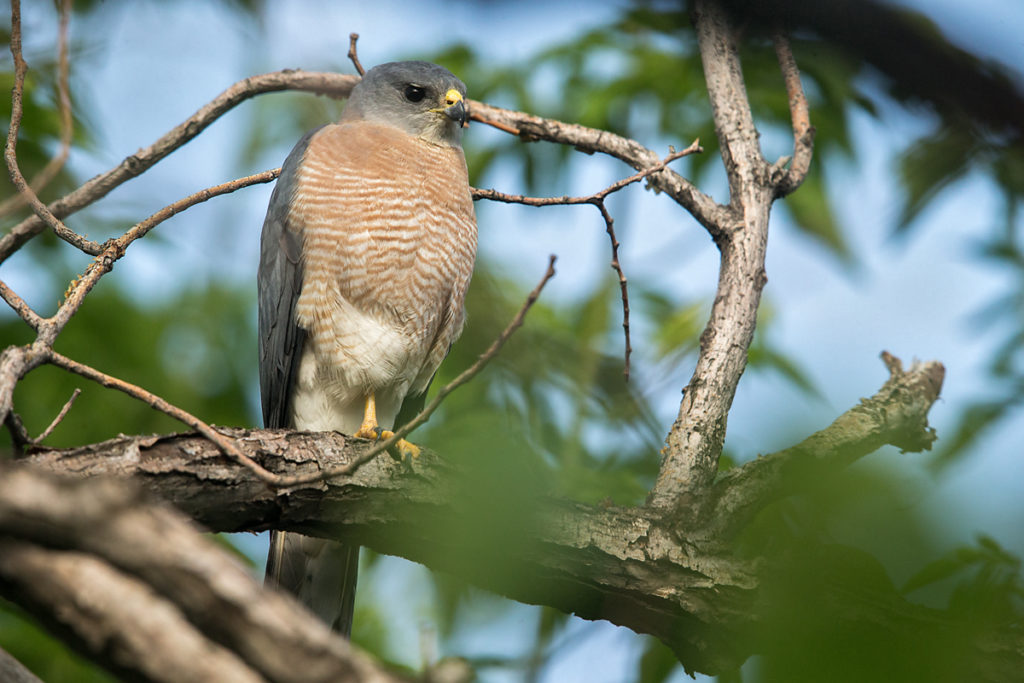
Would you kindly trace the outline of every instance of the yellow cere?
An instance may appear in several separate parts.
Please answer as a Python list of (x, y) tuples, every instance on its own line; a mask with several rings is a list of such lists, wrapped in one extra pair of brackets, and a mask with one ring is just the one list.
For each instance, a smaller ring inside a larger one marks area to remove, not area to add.
[(460, 92), (453, 88), (447, 91), (445, 95), (445, 101), (448, 106), (454, 105), (456, 103), (462, 100), (463, 98)]

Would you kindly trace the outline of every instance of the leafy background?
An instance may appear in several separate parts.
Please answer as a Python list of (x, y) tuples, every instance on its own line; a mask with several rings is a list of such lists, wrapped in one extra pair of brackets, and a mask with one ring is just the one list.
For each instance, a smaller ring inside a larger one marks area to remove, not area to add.
[[(759, 330), (732, 414), (723, 467), (784, 447), (826, 424), (885, 380), (878, 352), (941, 359), (949, 369), (943, 399), (931, 412), (940, 439), (933, 454), (903, 456), (885, 449), (806, 496), (780, 503), (761, 516), (743, 542), (746, 552), (794, 556), (791, 581), (777, 581), (765, 628), (788, 635), (723, 680), (962, 679), (970, 655), (942, 639), (926, 652), (902, 652), (878, 634), (836, 632), (816, 598), (815, 576), (896, 591), (946, 612), (968, 635), (1020, 626), (1024, 466), (1018, 452), (1024, 393), (1024, 256), (1019, 228), (1024, 161), (1019, 143), (909, 97), (858, 58), (805, 35), (794, 43), (818, 132), (813, 174), (798, 192), (776, 207)], [(661, 152), (700, 138), (707, 152), (675, 166), (722, 202), (727, 195), (688, 16), (669, 3), (372, 4), (305, 2), (76, 3), (72, 26), (72, 82), (77, 135), (70, 164), (42, 196), (54, 199), (167, 131), (224, 88), (247, 75), (288, 67), (349, 72), (346, 35), (358, 30), (363, 64), (418, 57), (438, 61), (460, 75), (476, 99), (616, 131)], [(656, 471), (658, 449), (678, 407), (714, 289), (717, 258), (708, 236), (671, 201), (635, 186), (610, 200), (632, 290), (634, 372), (628, 385), (622, 378), (621, 311), (602, 221), (591, 207), (534, 208), (480, 204), (481, 252), (468, 303), (470, 324), (441, 371), (440, 382), (467, 366), (505, 324), (555, 252), (560, 273), (505, 352), (475, 382), (455, 393), (416, 439), (506, 484), (505, 495), (544, 489), (586, 501), (641, 502)], [(55, 346), (63, 353), (150, 389), (212, 423), (258, 425), (254, 284), (258, 235), (270, 188), (258, 186), (192, 209), (149, 234), (101, 283)], [(354, 640), (382, 657), (413, 670), (441, 655), (465, 655), (485, 680), (685, 680), (681, 668), (659, 642), (604, 623), (584, 622), (549, 609), (519, 605), (405, 561), (365, 552)], [(101, 240), (196, 189), (278, 165), (304, 130), (336, 117), (342, 105), (324, 98), (288, 93), (260, 97), (238, 108), (169, 159), (71, 220), (71, 226)], [(631, 172), (617, 162), (546, 144), (527, 144), (477, 125), (466, 136), (473, 184), (541, 195), (587, 194)], [(67, 447), (124, 433), (173, 432), (180, 426), (138, 403), (43, 367), (18, 386), (14, 404), (33, 434), (42, 430), (76, 386), (84, 393), (47, 444)], [(919, 22), (974, 53), (1021, 89), (1021, 18), (1008, 1), (987, 0), (968, 16), (953, 4), (908, 4)], [(19, 157), (29, 178), (54, 152), (59, 133), (54, 96), (56, 13), (44, 2), (24, 7), (26, 54), (31, 70)], [(43, 235), (4, 264), (0, 275), (44, 314), (87, 260)], [(770, 45), (751, 33), (743, 46), (745, 76), (767, 155), (782, 156), (791, 146), (785, 97)], [(12, 607), (0, 611), (0, 644), (50, 681), (106, 680), (46, 637)], [(0, 323), (2, 345), (29, 341), (29, 329), (3, 310)], [(231, 537), (261, 572), (265, 537)]]

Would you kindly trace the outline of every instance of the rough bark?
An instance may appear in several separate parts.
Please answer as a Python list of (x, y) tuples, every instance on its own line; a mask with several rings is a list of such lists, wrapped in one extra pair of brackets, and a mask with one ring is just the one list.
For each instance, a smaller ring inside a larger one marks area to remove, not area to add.
[[(0, 594), (29, 611), (69, 642), (117, 674), (134, 679), (161, 681), (397, 681), (405, 679), (392, 675), (330, 631), (290, 597), (265, 589), (230, 556), (198, 533), (194, 525), (169, 506), (139, 494), (136, 485), (108, 478), (61, 477), (32, 468), (5, 463), (0, 468)], [(180, 455), (191, 458), (187, 449)]]
[[(942, 367), (936, 363), (916, 365), (905, 372), (890, 360), (891, 377), (876, 396), (861, 402), (830, 426), (796, 447), (758, 459), (727, 474), (716, 487), (693, 499), (694, 516), (682, 518), (651, 507), (590, 506), (560, 499), (495, 495), (505, 483), (484, 481), (427, 451), (410, 467), (385, 457), (374, 459), (349, 476), (274, 493), (251, 472), (223, 456), (211, 442), (194, 435), (126, 437), (71, 450), (38, 452), (23, 462), (76, 475), (130, 477), (170, 501), (211, 530), (236, 531), (276, 528), (345, 540), (424, 563), (520, 601), (548, 605), (591, 619), (605, 619), (663, 639), (688, 669), (715, 673), (735, 666), (756, 650), (758, 587), (766, 565), (733, 556), (722, 517), (732, 514), (743, 520), (780, 495), (794, 493), (790, 475), (800, 464), (836, 471), (886, 441), (907, 448), (926, 448), (931, 438), (925, 417), (941, 385)], [(261, 430), (222, 430), (267, 468), (290, 474), (306, 474), (350, 462), (369, 446), (341, 435)], [(887, 614), (895, 600), (907, 628), (934, 615), (887, 595)], [(848, 614), (864, 616), (863, 597), (836, 596)], [(5, 525), (0, 507), (0, 533), (16, 533), (24, 522)]]

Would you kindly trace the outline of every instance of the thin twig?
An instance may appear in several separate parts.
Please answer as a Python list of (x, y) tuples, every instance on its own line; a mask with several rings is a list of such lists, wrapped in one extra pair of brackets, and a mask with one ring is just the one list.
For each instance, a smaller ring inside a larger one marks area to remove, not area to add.
[(48, 427), (38, 436), (28, 442), (33, 445), (37, 445), (48, 437), (66, 416), (81, 392), (81, 389), (76, 387), (71, 396)]
[(487, 118), (477, 113), (471, 108), (470, 113), (470, 120), (474, 120), (493, 127), (497, 129), (515, 136), (520, 136), (521, 132), (520, 129), (502, 122), (489, 118)]
[(356, 44), (359, 38), (359, 34), (354, 32), (350, 33), (350, 43), (347, 55), (352, 62), (357, 72), (361, 76), (365, 75), (365, 70), (361, 64), (358, 57)]
[(44, 320), (15, 292), (2, 280), (0, 280), (0, 295), (22, 319), (34, 329), (38, 332), (44, 324)]
[[(60, 145), (57, 153), (36, 175), (28, 184), (37, 195), (50, 183), (63, 167), (69, 156), (73, 134), (73, 120), (69, 84), (68, 27), (72, 0), (61, 0), (59, 10), (58, 49), (58, 73), (57, 86), (58, 112), (61, 124), (60, 135)], [(24, 204), (26, 200), (21, 193), (12, 196), (0, 203), (0, 217), (6, 216)]]
[(186, 209), (220, 195), (227, 194), (242, 188), (275, 180), (280, 175), (280, 167), (201, 190), (167, 206), (132, 227), (121, 236), (106, 243), (103, 252), (96, 257), (79, 278), (73, 281), (61, 306), (51, 320), (54, 326), (53, 335), (62, 329), (82, 304), (84, 298), (102, 276), (112, 268), (114, 263), (124, 255), (128, 246), (145, 235), (158, 225)]
[(594, 194), (583, 196), (535, 197), (509, 194), (490, 189), (484, 189), (472, 188), (472, 195), (474, 199), (483, 199), (507, 203), (516, 203), (532, 206), (571, 205), (593, 204), (631, 184), (639, 181), (665, 169), (668, 164), (680, 158), (703, 151), (697, 139), (686, 149), (672, 152), (659, 162), (628, 177), (620, 180)]
[[(286, 90), (294, 90), (336, 97), (346, 97), (359, 79), (352, 75), (284, 70), (276, 72), (249, 77), (235, 83), (178, 125), (150, 145), (125, 158), (114, 168), (95, 176), (73, 191), (48, 205), (55, 216), (66, 217), (94, 203), (125, 182), (143, 173), (164, 158), (200, 134), (210, 125), (226, 113), (244, 101), (261, 94)], [(0, 238), (0, 263), (5, 260), (46, 226), (40, 218), (34, 215), (22, 221)]]
[(101, 251), (100, 245), (79, 235), (70, 229), (50, 211), (48, 207), (40, 201), (21, 173), (17, 160), (16, 149), (18, 135), (23, 112), (23, 91), (27, 65), (22, 56), (22, 46), (20, 4), (19, 0), (11, 0), (12, 20), (10, 48), (15, 66), (15, 81), (12, 93), (12, 105), (11, 120), (4, 155), (11, 181), (20, 195), (24, 197), (40, 220), (52, 229), (56, 235), (86, 253), (94, 255)]
[(439, 390), (429, 404), (415, 417), (393, 433), (388, 439), (379, 442), (346, 465), (327, 469), (315, 474), (283, 477), (272, 484), (279, 487), (290, 487), (308, 484), (350, 474), (366, 463), (393, 446), (412, 431), (426, 422), (448, 395), (477, 375), (498, 353), (511, 336), (523, 323), (526, 314), (539, 297), (545, 285), (555, 274), (556, 256), (551, 254), (546, 272), (538, 284), (530, 293), (512, 321), (472, 365)]
[(607, 209), (604, 200), (602, 199), (594, 203), (600, 212), (605, 222), (606, 230), (610, 240), (612, 257), (611, 266), (615, 271), (618, 277), (620, 288), (623, 311), (623, 320), (622, 325), (624, 332), (625, 347), (624, 354), (624, 380), (628, 383), (630, 375), (630, 359), (632, 351), (630, 337), (629, 315), (630, 311), (628, 295), (628, 281), (624, 273), (619, 260), (618, 251), (620, 244), (617, 239), (613, 225), (614, 221)]
[(815, 130), (810, 121), (808, 103), (802, 87), (799, 70), (795, 61), (789, 41), (781, 30), (776, 30), (773, 35), (774, 47), (786, 87), (794, 136), (794, 152), (789, 169), (779, 180), (777, 186), (777, 195), (781, 197), (793, 192), (801, 185), (808, 173), (813, 153), (813, 145)]
[(609, 195), (664, 169), (670, 163), (682, 157), (702, 151), (698, 139), (681, 152), (673, 150), (664, 159), (650, 167), (612, 184), (600, 191), (587, 196), (569, 197), (532, 197), (502, 193), (495, 190), (483, 190), (474, 188), (472, 192), (474, 199), (485, 199), (509, 203), (518, 203), (531, 206), (570, 205), (589, 204), (595, 206), (601, 214), (611, 245), (611, 266), (617, 274), (620, 287), (623, 310), (623, 327), (625, 343), (623, 376), (628, 383), (630, 372), (630, 359), (632, 350), (630, 336), (628, 286), (628, 282), (621, 265), (618, 254), (619, 243), (614, 230), (614, 221), (605, 205), (605, 200)]
[(217, 445), (223, 453), (239, 464), (247, 468), (263, 481), (271, 485), (279, 485), (280, 476), (265, 469), (240, 450), (231, 439), (222, 435), (205, 422), (158, 396), (140, 387), (73, 360), (51, 349), (46, 355), (46, 362), (88, 379), (108, 388), (115, 389), (144, 402), (159, 411), (187, 425)]

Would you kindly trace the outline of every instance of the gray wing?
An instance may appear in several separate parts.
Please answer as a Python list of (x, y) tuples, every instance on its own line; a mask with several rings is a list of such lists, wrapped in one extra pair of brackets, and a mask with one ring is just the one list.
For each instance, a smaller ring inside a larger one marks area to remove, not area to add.
[[(260, 381), (264, 426), (268, 428), (291, 428), (291, 398), (306, 335), (295, 319), (295, 309), (302, 285), (302, 234), (289, 229), (289, 215), (296, 188), (296, 172), (316, 128), (305, 135), (296, 145), (287, 158), (271, 198), (262, 232), (258, 278), (259, 320), (258, 324)], [(266, 584), (279, 586), (294, 594), (335, 630), (348, 637), (351, 629), (358, 565), (359, 547), (273, 530), (271, 534), (266, 573)]]
[(297, 183), (296, 172), (311, 138), (319, 128), (306, 134), (296, 145), (286, 159), (271, 198), (262, 231), (258, 281), (258, 301), (259, 369), (264, 428), (284, 428), (290, 426), (291, 396), (306, 333), (295, 321), (295, 309), (302, 283), (302, 235), (288, 228), (289, 214)]

